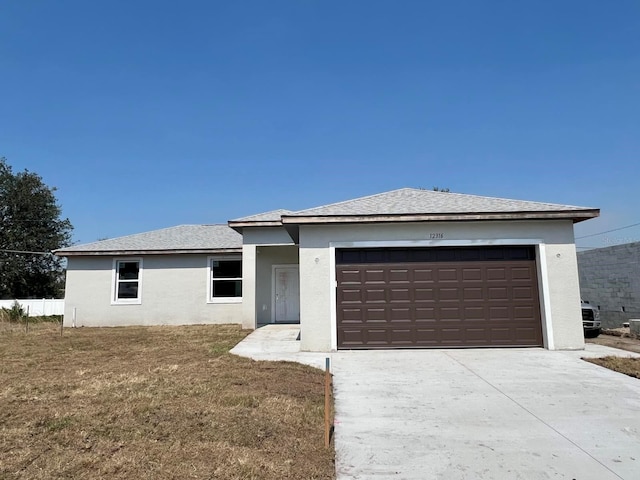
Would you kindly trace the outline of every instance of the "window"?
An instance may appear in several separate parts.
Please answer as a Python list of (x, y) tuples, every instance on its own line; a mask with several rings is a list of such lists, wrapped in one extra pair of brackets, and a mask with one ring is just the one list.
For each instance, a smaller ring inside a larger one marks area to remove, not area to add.
[(208, 266), (209, 296), (208, 301), (212, 303), (224, 303), (241, 302), (242, 298), (242, 260), (238, 257), (210, 257)]
[(119, 304), (141, 304), (141, 287), (142, 265), (142, 259), (136, 258), (134, 259), (118, 259), (114, 260), (113, 273), (113, 286), (112, 303)]

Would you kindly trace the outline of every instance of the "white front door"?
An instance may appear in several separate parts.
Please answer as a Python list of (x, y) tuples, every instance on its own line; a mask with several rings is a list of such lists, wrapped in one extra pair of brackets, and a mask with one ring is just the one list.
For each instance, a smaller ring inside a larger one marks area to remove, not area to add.
[(273, 322), (298, 322), (300, 318), (299, 270), (297, 265), (287, 265), (285, 266), (273, 266), (273, 273), (274, 296), (273, 301)]

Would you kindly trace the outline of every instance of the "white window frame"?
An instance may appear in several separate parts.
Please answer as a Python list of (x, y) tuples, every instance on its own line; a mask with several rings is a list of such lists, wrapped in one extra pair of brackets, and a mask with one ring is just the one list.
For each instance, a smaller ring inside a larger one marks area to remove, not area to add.
[[(213, 297), (213, 276), (212, 265), (213, 261), (226, 261), (233, 260), (242, 262), (243, 260), (242, 255), (229, 255), (211, 256), (207, 257), (207, 303), (217, 304), (224, 303), (242, 303), (242, 296), (236, 297)], [(240, 280), (241, 282), (243, 295), (244, 293), (244, 280), (242, 276), (237, 278), (219, 279), (222, 280)]]
[[(143, 259), (140, 257), (125, 257), (121, 258), (113, 258), (112, 271), (111, 294), (111, 305), (138, 305), (142, 303), (142, 289), (143, 267)], [(138, 277), (138, 293), (137, 298), (127, 299), (121, 299), (117, 298), (118, 288), (118, 284), (120, 281), (118, 278), (118, 264), (125, 262), (137, 262), (139, 266)]]

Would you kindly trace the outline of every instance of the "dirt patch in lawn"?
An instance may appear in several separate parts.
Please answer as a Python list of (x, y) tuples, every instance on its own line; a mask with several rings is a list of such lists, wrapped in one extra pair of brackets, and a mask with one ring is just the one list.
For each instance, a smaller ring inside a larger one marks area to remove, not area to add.
[(640, 358), (627, 358), (623, 357), (607, 356), (608, 357), (596, 358), (585, 358), (585, 360), (604, 367), (636, 378), (640, 378)]
[(139, 327), (65, 329), (63, 337), (59, 337), (59, 324), (37, 324), (27, 335), (20, 326), (0, 325), (0, 479), (103, 478), (168, 479), (334, 479), (333, 450), (325, 449), (323, 443), (323, 372), (304, 365), (284, 362), (257, 362), (227, 354), (229, 350), (247, 334), (235, 326)]
[[(586, 343), (592, 343), (637, 353), (640, 353), (640, 339), (631, 335), (628, 328), (620, 328), (610, 331), (604, 332), (596, 338), (586, 339)], [(613, 356), (598, 358), (583, 358), (587, 361), (604, 367), (636, 378), (640, 378), (640, 358), (632, 358)]]

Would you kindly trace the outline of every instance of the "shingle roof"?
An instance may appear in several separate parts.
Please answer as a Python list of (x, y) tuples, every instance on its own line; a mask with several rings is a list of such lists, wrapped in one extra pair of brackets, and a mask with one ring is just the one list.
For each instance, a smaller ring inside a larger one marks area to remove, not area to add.
[(529, 212), (576, 211), (587, 210), (591, 208), (566, 205), (497, 198), (455, 193), (424, 190), (409, 188), (401, 189), (290, 213), (285, 215), (292, 217), (323, 216), (397, 215), (410, 214), (436, 214)]
[(261, 222), (280, 221), (282, 215), (287, 215), (293, 213), (292, 211), (283, 209), (278, 209), (267, 212), (244, 217), (232, 220), (229, 222)]
[(181, 225), (173, 227), (136, 234), (64, 248), (54, 252), (60, 256), (86, 254), (86, 255), (99, 254), (146, 253), (170, 253), (174, 252), (187, 253), (242, 250), (242, 236), (227, 225)]
[(111, 239), (64, 248), (56, 251), (57, 255), (109, 255), (133, 253), (183, 253), (237, 251), (242, 251), (242, 235), (235, 230), (247, 226), (276, 226), (285, 223), (288, 231), (292, 225), (301, 223), (401, 221), (493, 219), (500, 218), (572, 218), (575, 222), (598, 216), (599, 210), (586, 207), (487, 197), (472, 195), (407, 188), (396, 190), (299, 211), (275, 210), (230, 221), (229, 225), (184, 225)]

